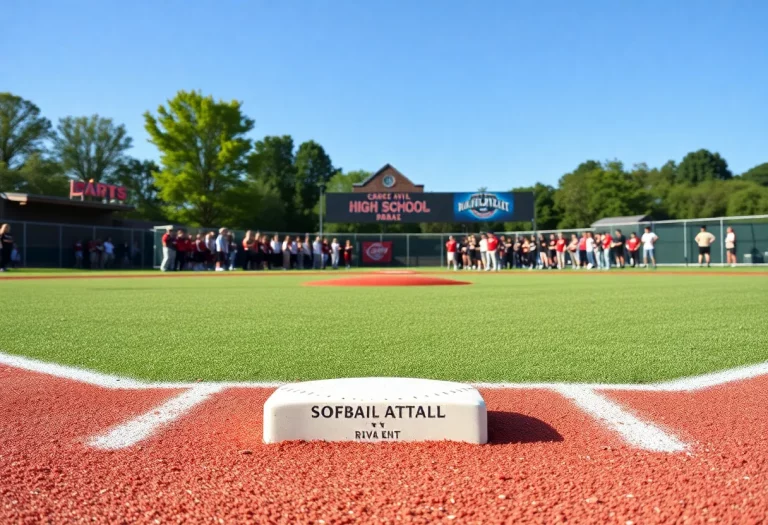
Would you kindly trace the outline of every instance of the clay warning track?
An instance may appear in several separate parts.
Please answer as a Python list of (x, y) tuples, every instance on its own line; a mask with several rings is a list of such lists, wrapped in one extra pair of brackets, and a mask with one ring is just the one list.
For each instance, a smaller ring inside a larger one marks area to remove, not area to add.
[(489, 409), (489, 444), (483, 446), (448, 443), (390, 443), (368, 444), (297, 443), (262, 445), (262, 405), (273, 389), (231, 386), (210, 392), (180, 416), (126, 448), (108, 449), (94, 447), (94, 437), (130, 438), (125, 421), (141, 421), (142, 415), (163, 416), (190, 388), (119, 388), (107, 382), (99, 386), (0, 364), (0, 523), (74, 522), (131, 523), (179, 522), (350, 523), (354, 522), (493, 523), (520, 521), (598, 523), (663, 523), (762, 522), (768, 511), (768, 377), (762, 376), (693, 391), (602, 391), (599, 398), (622, 407), (686, 444), (684, 452), (655, 452), (632, 444), (599, 418), (579, 408), (564, 389), (481, 388)]

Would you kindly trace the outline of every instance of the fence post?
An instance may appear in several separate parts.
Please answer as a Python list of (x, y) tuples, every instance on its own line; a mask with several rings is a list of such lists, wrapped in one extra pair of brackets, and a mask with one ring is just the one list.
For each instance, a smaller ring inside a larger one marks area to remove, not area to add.
[(440, 268), (443, 269), (444, 267), (445, 256), (444, 251), (443, 235), (441, 233), (440, 238)]
[(688, 260), (687, 227), (687, 221), (685, 220), (683, 221), (684, 239), (684, 260), (685, 266), (688, 266)]
[(406, 234), (406, 268), (410, 267), (410, 233)]
[(63, 268), (63, 226), (59, 224), (58, 230), (59, 228), (59, 268)]
[(23, 259), (22, 264), (27, 267), (29, 267), (29, 261), (27, 255), (27, 224), (25, 221), (23, 224), (23, 234), (22, 238), (23, 242)]
[(724, 222), (722, 218), (720, 220), (720, 241), (721, 261), (721, 265), (725, 267), (724, 245), (725, 236), (724, 235)]

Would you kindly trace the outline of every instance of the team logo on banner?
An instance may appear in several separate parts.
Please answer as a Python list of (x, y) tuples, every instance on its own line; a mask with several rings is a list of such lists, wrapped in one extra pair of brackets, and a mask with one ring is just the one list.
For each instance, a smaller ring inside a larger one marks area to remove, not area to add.
[(455, 194), (454, 203), (454, 212), (457, 220), (485, 221), (489, 221), (493, 220), (502, 222), (512, 217), (513, 211), (513, 202), (510, 194), (501, 195), (496, 193), (464, 193), (462, 194)]
[(362, 242), (363, 262), (368, 263), (389, 263), (392, 259), (392, 241), (385, 241), (383, 242)]

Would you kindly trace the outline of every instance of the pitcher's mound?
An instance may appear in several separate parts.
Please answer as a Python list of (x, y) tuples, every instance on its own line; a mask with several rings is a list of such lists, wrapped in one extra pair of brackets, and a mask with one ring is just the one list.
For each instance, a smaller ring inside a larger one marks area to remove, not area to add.
[(316, 281), (305, 283), (310, 286), (347, 286), (351, 287), (366, 286), (431, 286), (454, 285), (465, 285), (472, 284), (469, 282), (418, 275), (373, 274), (365, 276), (358, 276), (327, 280)]

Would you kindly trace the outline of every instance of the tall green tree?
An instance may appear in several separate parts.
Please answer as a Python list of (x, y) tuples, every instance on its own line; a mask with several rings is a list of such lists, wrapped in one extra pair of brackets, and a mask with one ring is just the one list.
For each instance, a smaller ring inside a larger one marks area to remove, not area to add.
[(713, 153), (705, 149), (701, 149), (697, 151), (688, 153), (683, 159), (678, 168), (676, 181), (679, 183), (690, 183), (695, 184), (710, 180), (728, 180), (733, 176), (728, 167), (726, 160), (717, 153)]
[(292, 137), (288, 135), (281, 136), (268, 136), (255, 143), (253, 152), (249, 155), (247, 163), (247, 178), (253, 182), (260, 182), (263, 188), (270, 188), (277, 191), (281, 201), (291, 208), (286, 209), (285, 218), (289, 230), (294, 226), (297, 217), (304, 215), (303, 210), (295, 210), (297, 175), (294, 153), (294, 143)]
[(58, 163), (45, 157), (39, 153), (32, 153), (26, 157), (24, 163), (16, 169), (10, 169), (0, 165), (0, 192), (16, 192), (40, 195), (57, 196), (67, 197), (69, 193), (69, 181)]
[(314, 211), (320, 197), (320, 184), (327, 184), (336, 171), (330, 158), (321, 145), (312, 140), (301, 144), (298, 149), (295, 156), (295, 184), (294, 209), (298, 211), (295, 223), (296, 231), (314, 231), (318, 223), (318, 216)]
[(124, 124), (117, 125), (110, 119), (94, 115), (89, 117), (67, 117), (60, 119), (53, 141), (53, 152), (64, 170), (70, 177), (86, 181), (102, 182), (109, 178), (122, 164), (125, 159), (124, 153), (131, 147), (132, 139), (128, 136)]
[(169, 218), (191, 225), (217, 226), (233, 211), (225, 204), (231, 197), (230, 193), (240, 189), (251, 144), (246, 135), (253, 127), (254, 121), (245, 116), (238, 101), (225, 102), (195, 91), (181, 91), (164, 106), (159, 106), (156, 116), (147, 111), (144, 115), (145, 127), (150, 136), (150, 142), (156, 145), (160, 152), (161, 171), (155, 176), (155, 184), (159, 189), (160, 198), (167, 203), (165, 211)]
[(31, 102), (13, 94), (5, 92), (0, 94), (0, 165), (4, 164), (8, 169), (17, 169), (21, 167), (29, 155), (42, 152), (44, 148), (44, 141), (50, 137), (51, 125), (49, 120), (41, 116), (39, 108)]
[(754, 167), (749, 170), (741, 175), (741, 178), (746, 181), (754, 182), (764, 187), (768, 187), (768, 162), (761, 164)]
[(107, 178), (106, 182), (122, 185), (128, 190), (128, 198), (127, 203), (136, 207), (134, 215), (143, 219), (153, 221), (159, 221), (165, 219), (162, 207), (163, 202), (159, 195), (159, 189), (155, 183), (155, 174), (161, 170), (154, 161), (148, 160), (143, 161), (132, 158), (124, 163)]

